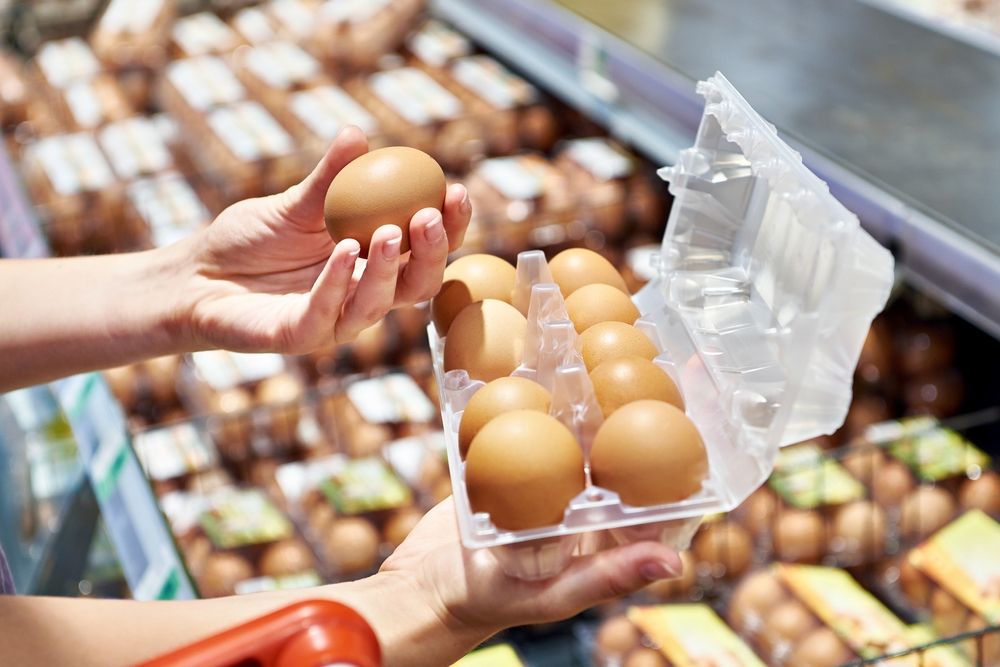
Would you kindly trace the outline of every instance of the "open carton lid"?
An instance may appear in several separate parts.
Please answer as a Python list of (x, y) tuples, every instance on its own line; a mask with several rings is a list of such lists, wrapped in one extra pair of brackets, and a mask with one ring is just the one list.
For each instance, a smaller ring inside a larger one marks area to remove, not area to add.
[(677, 165), (659, 170), (675, 198), (659, 254), (653, 257), (657, 276), (634, 297), (644, 318), (654, 318), (674, 367), (696, 391), (684, 397), (698, 424), (715, 424), (735, 446), (736, 459), (753, 459), (758, 475), (731, 469), (737, 488), (770, 471), (779, 447), (835, 431), (843, 422), (851, 400), (853, 373), (871, 321), (885, 305), (893, 282), (893, 257), (860, 227), (859, 220), (831, 195), (826, 184), (804, 166), (800, 155), (779, 138), (774, 127), (762, 119), (722, 74), (717, 74), (696, 86), (706, 103), (694, 146), (681, 152)]

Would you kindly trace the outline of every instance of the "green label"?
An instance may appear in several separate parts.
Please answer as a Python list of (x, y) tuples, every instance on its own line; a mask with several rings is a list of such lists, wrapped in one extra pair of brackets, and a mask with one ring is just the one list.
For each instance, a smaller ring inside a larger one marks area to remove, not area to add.
[(358, 513), (396, 508), (410, 504), (412, 500), (411, 490), (392, 471), (384, 462), (376, 458), (368, 458), (348, 462), (341, 471), (320, 485), (321, 491), (338, 512), (349, 515)]
[(172, 568), (169, 575), (164, 582), (160, 590), (155, 597), (156, 600), (174, 600), (180, 587), (180, 578), (177, 570)]
[(785, 448), (780, 452), (775, 465), (775, 470), (769, 481), (770, 485), (787, 504), (800, 509), (812, 509), (820, 506), (841, 504), (863, 498), (865, 494), (864, 486), (848, 472), (840, 463), (823, 453), (819, 446), (812, 442)]
[(218, 549), (227, 549), (256, 544), (271, 542), (289, 537), (293, 531), (291, 523), (263, 493), (257, 490), (230, 492), (218, 499), (212, 508), (200, 516), (200, 525)]
[(936, 481), (959, 475), (975, 473), (990, 466), (990, 457), (966, 440), (959, 433), (947, 428), (940, 427), (902, 438), (890, 445), (889, 451), (892, 455), (906, 464), (923, 480)]

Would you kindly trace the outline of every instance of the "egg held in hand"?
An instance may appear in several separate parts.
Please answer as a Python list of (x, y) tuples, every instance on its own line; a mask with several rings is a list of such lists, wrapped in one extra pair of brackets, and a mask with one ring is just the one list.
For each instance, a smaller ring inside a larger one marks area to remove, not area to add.
[(698, 492), (708, 475), (707, 453), (697, 428), (681, 410), (665, 402), (652, 400), (639, 400), (619, 408), (606, 419), (595, 436), (591, 453), (591, 471), (594, 484), (617, 493), (623, 502), (635, 506), (648, 506), (680, 501)]
[(413, 215), (423, 208), (443, 209), (446, 191), (446, 182), (442, 169), (435, 160), (425, 153), (413, 148), (397, 146), (374, 150), (358, 157), (346, 165), (333, 180), (327, 192), (324, 207), (324, 219), (328, 231), (335, 241), (351, 238), (357, 240), (361, 247), (361, 257), (367, 257), (373, 232), (382, 225), (396, 225), (403, 230), (401, 252), (409, 250), (409, 223)]

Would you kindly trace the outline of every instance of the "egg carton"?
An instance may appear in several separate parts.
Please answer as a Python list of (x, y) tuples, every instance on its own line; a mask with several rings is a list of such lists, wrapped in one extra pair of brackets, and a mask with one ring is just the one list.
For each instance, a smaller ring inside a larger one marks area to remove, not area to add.
[[(799, 155), (780, 140), (774, 128), (760, 117), (720, 73), (697, 85), (707, 103), (694, 147), (682, 152), (677, 164), (657, 172), (670, 183), (674, 200), (660, 252), (653, 256), (655, 278), (633, 297), (642, 317), (634, 324), (653, 341), (659, 353), (654, 362), (672, 377), (683, 395), (686, 413), (701, 433), (709, 461), (709, 474), (700, 491), (682, 501), (650, 507), (628, 506), (613, 492), (590, 484), (569, 504), (559, 525), (513, 532), (495, 527), (487, 514), (471, 512), (457, 434), (464, 406), (483, 384), (461, 370), (444, 371), (443, 344), (432, 325), (428, 329), (441, 402), (448, 455), (461, 538), (467, 549), (490, 548), (508, 574), (525, 579), (543, 579), (557, 574), (594, 542), (582, 536), (607, 529), (619, 544), (654, 539), (679, 549), (687, 547), (703, 515), (734, 509), (769, 477), (780, 446), (834, 432), (843, 422), (850, 402), (853, 371), (871, 321), (886, 303), (893, 280), (893, 257), (860, 228), (858, 219), (831, 196), (826, 184), (805, 168)], [(540, 250), (519, 254), (513, 304), (528, 315), (523, 361), (514, 374), (534, 379), (552, 392), (551, 414), (571, 429), (588, 459), (589, 445), (602, 419), (577, 348), (576, 333)]]

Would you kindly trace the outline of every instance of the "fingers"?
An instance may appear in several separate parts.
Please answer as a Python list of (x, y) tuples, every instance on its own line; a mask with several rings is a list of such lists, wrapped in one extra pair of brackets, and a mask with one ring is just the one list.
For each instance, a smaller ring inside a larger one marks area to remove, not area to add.
[(666, 546), (653, 542), (640, 542), (615, 548), (575, 560), (568, 569), (552, 581), (538, 601), (542, 606), (539, 613), (547, 620), (555, 620), (564, 618), (603, 602), (632, 593), (657, 580), (679, 576), (682, 571), (682, 564), (676, 552)]
[(432, 207), (418, 211), (410, 221), (409, 231), (411, 254), (401, 273), (397, 287), (394, 303), (395, 307), (408, 305), (429, 299), (435, 295), (440, 288), (449, 250), (449, 244), (441, 213)]
[(364, 329), (374, 324), (385, 316), (392, 306), (394, 301), (399, 267), (402, 232), (398, 226), (386, 225), (377, 229), (372, 237), (366, 265), (354, 291), (348, 298), (336, 327), (336, 342), (346, 342), (352, 340)]
[(311, 351), (325, 342), (334, 334), (334, 328), (347, 297), (356, 261), (360, 252), (360, 246), (356, 240), (348, 239), (337, 244), (316, 280), (305, 302), (305, 308), (295, 322), (290, 326), (286, 336), (288, 343), (285, 347), (290, 351)]
[(445, 229), (451, 251), (461, 247), (471, 218), (472, 209), (467, 189), (461, 184), (453, 184), (447, 190), (443, 209)]
[(341, 130), (317, 165), (304, 180), (288, 189), (283, 195), (286, 215), (294, 221), (306, 225), (320, 224), (321, 220), (326, 193), (333, 179), (346, 164), (368, 151), (367, 139), (362, 131), (354, 126), (347, 126)]

